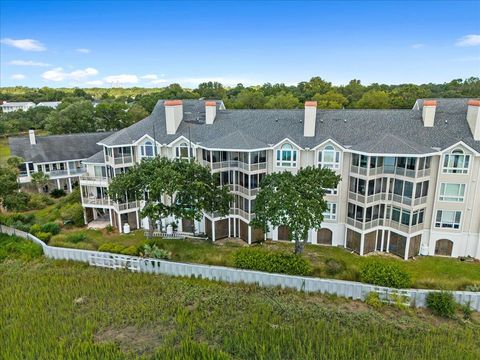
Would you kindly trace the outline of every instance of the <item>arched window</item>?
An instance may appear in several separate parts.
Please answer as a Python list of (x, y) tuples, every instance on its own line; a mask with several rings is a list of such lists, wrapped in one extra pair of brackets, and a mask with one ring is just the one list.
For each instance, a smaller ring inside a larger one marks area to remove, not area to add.
[(193, 157), (193, 150), (189, 148), (191, 147), (185, 142), (183, 142), (177, 146), (175, 150), (176, 152), (176, 157), (180, 159), (188, 159), (191, 157)]
[(141, 147), (141, 157), (144, 158), (149, 158), (154, 156), (154, 147), (152, 142), (150, 141), (146, 141)]
[(277, 159), (276, 164), (277, 166), (286, 167), (296, 167), (297, 165), (297, 150), (294, 149), (291, 144), (286, 143), (279, 149), (277, 149)]
[(468, 173), (469, 165), (470, 155), (464, 153), (463, 149), (455, 149), (449, 154), (445, 154), (444, 157), (443, 169), (443, 173), (447, 173), (466, 174)]
[(318, 166), (320, 167), (324, 167), (328, 168), (337, 169), (340, 167), (340, 152), (335, 150), (335, 148), (331, 145), (326, 145), (322, 150), (318, 152)]

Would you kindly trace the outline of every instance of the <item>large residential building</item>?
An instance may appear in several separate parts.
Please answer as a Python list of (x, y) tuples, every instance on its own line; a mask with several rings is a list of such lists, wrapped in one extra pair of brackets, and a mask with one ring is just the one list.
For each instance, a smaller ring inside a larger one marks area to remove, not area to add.
[[(133, 228), (147, 228), (149, 223), (140, 217), (141, 202), (133, 200), (117, 203), (109, 199), (107, 190), (111, 179), (143, 159), (157, 155), (185, 159), (192, 158), (219, 174), (219, 184), (229, 186), (234, 196), (229, 216), (221, 217), (207, 212), (201, 221), (192, 222), (185, 219), (167, 219), (159, 228), (174, 220), (182, 232), (205, 232), (213, 240), (226, 237), (239, 237), (250, 243), (266, 238), (287, 241), (289, 229), (284, 226), (272, 229), (266, 234), (249, 226), (254, 217), (255, 198), (262, 180), (269, 173), (281, 171), (295, 172), (306, 166), (329, 167), (342, 176), (338, 188), (326, 190), (329, 209), (324, 215), (324, 223), (319, 231), (311, 229), (307, 240), (312, 243), (346, 247), (362, 255), (375, 251), (393, 253), (405, 259), (419, 254), (480, 257), (480, 101), (463, 99), (417, 100), (412, 110), (317, 110), (315, 102), (306, 102), (303, 110), (227, 110), (221, 101), (170, 100), (158, 102), (151, 115), (136, 124), (107, 136), (94, 135), (102, 149), (82, 162), (87, 172), (79, 178), (86, 222), (101, 218), (107, 219), (121, 231), (126, 222)], [(82, 157), (69, 155), (73, 160)]]
[(3, 102), (0, 106), (0, 107), (4, 113), (17, 111), (20, 110), (26, 111), (36, 106), (35, 103), (31, 102)]

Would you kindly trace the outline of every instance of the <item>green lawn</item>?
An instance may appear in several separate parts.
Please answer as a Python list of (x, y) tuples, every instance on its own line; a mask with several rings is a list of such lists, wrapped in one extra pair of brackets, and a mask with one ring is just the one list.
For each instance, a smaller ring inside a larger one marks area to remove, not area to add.
[(8, 158), (9, 158), (10, 154), (10, 150), (8, 142), (8, 138), (2, 137), (0, 137), (0, 164), (5, 163)]
[[(307, 245), (304, 255), (313, 266), (313, 276), (359, 281), (359, 271), (362, 265), (374, 258), (378, 261), (388, 263), (396, 263), (410, 274), (415, 288), (436, 288), (453, 290), (464, 289), (465, 285), (480, 284), (480, 262), (466, 262), (458, 259), (435, 257), (419, 257), (414, 260), (405, 261), (392, 255), (383, 254), (373, 255), (363, 257), (340, 248), (314, 245)], [(171, 252), (173, 261), (199, 263), (212, 265), (233, 266), (233, 253), (242, 246), (246, 246), (245, 242), (234, 240), (213, 242), (201, 240), (179, 240), (156, 238), (156, 242), (158, 246)], [(61, 234), (53, 237), (49, 244), (56, 246), (73, 247), (95, 250), (105, 243), (116, 243), (126, 246), (137, 245), (146, 241), (142, 231), (137, 231), (130, 234), (107, 233), (105, 230), (64, 230)], [(345, 262), (346, 269), (342, 272), (335, 276), (327, 275), (325, 262), (329, 259)], [(285, 242), (270, 242), (261, 245), (257, 245), (273, 251), (280, 251), (293, 252), (293, 244)], [(83, 242), (72, 244), (64, 241), (66, 234), (83, 232), (87, 239)]]
[(38, 258), (27, 261), (8, 258), (0, 263), (0, 359), (6, 359), (235, 359), (477, 359), (480, 355), (480, 329), (478, 314), (474, 313), (472, 321), (439, 319), (424, 310), (403, 310), (388, 306), (376, 310), (364, 304), (335, 297), (242, 285), (231, 285), (198, 279), (178, 278), (95, 268), (79, 263), (55, 261)]

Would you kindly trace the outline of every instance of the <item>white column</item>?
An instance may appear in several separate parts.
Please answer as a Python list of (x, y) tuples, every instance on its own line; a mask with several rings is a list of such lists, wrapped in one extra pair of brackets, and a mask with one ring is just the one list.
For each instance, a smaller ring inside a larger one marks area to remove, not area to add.
[(57, 188), (60, 189), (60, 179), (57, 179)]
[(216, 221), (212, 220), (212, 240), (214, 243), (215, 239), (215, 222)]
[(136, 212), (135, 210), (136, 218), (137, 229), (140, 229), (140, 222), (139, 215), (139, 211), (137, 210)]
[(72, 192), (72, 184), (70, 176), (68, 179), (69, 191)]
[(237, 237), (236, 234), (236, 223), (237, 221), (236, 220), (238, 219), (234, 218), (233, 219), (233, 236), (236, 237)]
[(252, 244), (252, 228), (249, 224), (248, 229), (248, 235), (247, 240), (248, 238), (248, 243), (249, 245)]
[(406, 242), (404, 257), (404, 260), (407, 260), (408, 259), (409, 251), (410, 240), (410, 236), (408, 236)]
[(381, 250), (383, 253), (384, 249), (384, 243), (386, 232), (385, 230), (379, 230), (382, 231), (381, 247)]
[(110, 226), (113, 226), (112, 214), (112, 210), (110, 209), (108, 209), (109, 213)]
[(83, 211), (84, 220), (84, 224), (87, 225), (88, 223), (86, 212), (86, 208), (84, 208)]
[(390, 239), (391, 231), (388, 231), (387, 243), (386, 250), (384, 250), (388, 253), (389, 253), (389, 249)]
[(363, 256), (364, 254), (364, 242), (365, 234), (362, 233), (361, 235), (360, 250), (360, 255)]
[(231, 237), (231, 218), (228, 218), (228, 233), (229, 235), (227, 236)]
[(118, 219), (119, 229), (118, 229), (120, 233), (123, 233), (123, 228), (121, 220), (121, 216), (119, 212), (118, 214)]

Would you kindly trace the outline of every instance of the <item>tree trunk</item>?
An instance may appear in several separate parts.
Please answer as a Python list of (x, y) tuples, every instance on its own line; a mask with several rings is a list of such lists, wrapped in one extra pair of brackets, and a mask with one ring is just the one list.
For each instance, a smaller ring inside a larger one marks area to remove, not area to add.
[(295, 254), (298, 255), (302, 254), (304, 249), (304, 241), (297, 239), (295, 239)]
[(153, 234), (154, 230), (153, 226), (153, 222), (151, 218), (152, 217), (148, 217), (148, 221), (149, 229), (147, 233), (147, 238), (151, 239), (152, 237), (153, 239)]

